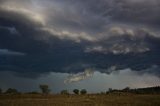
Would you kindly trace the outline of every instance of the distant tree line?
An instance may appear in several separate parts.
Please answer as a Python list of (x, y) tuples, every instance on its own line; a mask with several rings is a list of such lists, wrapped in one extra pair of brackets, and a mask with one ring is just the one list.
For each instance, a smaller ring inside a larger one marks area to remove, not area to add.
[[(74, 94), (79, 95), (83, 95), (87, 94), (87, 90), (85, 89), (80, 90), (78, 89), (74, 89), (73, 92)], [(66, 95), (71, 94), (67, 91), (69, 90), (62, 90), (61, 93), (62, 94)]]
[(120, 90), (109, 88), (110, 89), (106, 92), (107, 94), (112, 93), (128, 93), (141, 94), (160, 94), (160, 86), (155, 86), (157, 87), (150, 87), (144, 88), (130, 89), (129, 87), (123, 88), (125, 89)]
[[(160, 86), (158, 86), (154, 87), (141, 88), (135, 89), (131, 89), (128, 87), (125, 88), (120, 90), (109, 88), (108, 91), (99, 93), (102, 94), (107, 94), (118, 93), (118, 94), (122, 93), (126, 93), (141, 94), (160, 94)], [(44, 85), (39, 85), (39, 87), (41, 91), (42, 92), (37, 92), (35, 91), (26, 93), (29, 94), (46, 94), (44, 95), (50, 94), (50, 91), (52, 90), (50, 90), (48, 85), (42, 84)], [(8, 88), (7, 90), (3, 92), (1, 88), (0, 89), (0, 94), (21, 94), (21, 92), (20, 92), (16, 89), (12, 88)], [(79, 95), (83, 95), (87, 94), (87, 90), (85, 89), (80, 89), (82, 90), (76, 89), (75, 88), (72, 92), (72, 94)], [(60, 93), (60, 94), (64, 95), (68, 95), (71, 93), (67, 90), (62, 90)]]

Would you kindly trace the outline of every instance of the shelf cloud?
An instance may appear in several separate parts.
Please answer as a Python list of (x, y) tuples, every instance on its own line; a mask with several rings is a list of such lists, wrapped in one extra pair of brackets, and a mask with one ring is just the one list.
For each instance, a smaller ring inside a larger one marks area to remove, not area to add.
[[(0, 70), (7, 70), (18, 73), (17, 76), (36, 78), (33, 76), (40, 76), (40, 75), (52, 72), (69, 73), (73, 73), (72, 77), (67, 80), (70, 82), (85, 79), (82, 77), (89, 75), (83, 70), (88, 69), (93, 69), (98, 70), (103, 73), (111, 73), (106, 70), (115, 65), (117, 70), (130, 68), (133, 71), (141, 73), (146, 73), (146, 71), (141, 71), (152, 68), (153, 66), (160, 67), (160, 58), (159, 54), (160, 50), (160, 30), (159, 32), (160, 24), (160, 1), (156, 0), (110, 0), (112, 1), (104, 0), (81, 0), (77, 1), (69, 0), (24, 0), (26, 1), (18, 0), (0, 0), (0, 5)], [(160, 75), (159, 71), (154, 69), (148, 73), (158, 76)], [(7, 53), (8, 59), (5, 58)], [(22, 55), (20, 56), (14, 56), (16, 55)]]

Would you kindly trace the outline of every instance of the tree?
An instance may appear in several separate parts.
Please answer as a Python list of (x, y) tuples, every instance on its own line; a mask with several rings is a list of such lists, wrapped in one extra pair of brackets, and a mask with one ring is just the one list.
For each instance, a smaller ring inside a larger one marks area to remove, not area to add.
[(43, 94), (49, 94), (50, 90), (48, 85), (40, 85), (39, 87), (41, 90)]
[(113, 90), (114, 89), (110, 88), (109, 87), (108, 92), (112, 92)]
[(121, 91), (128, 92), (130, 91), (130, 88), (128, 87), (125, 88)]
[(87, 93), (86, 89), (82, 89), (80, 92), (82, 95), (87, 94)]
[(5, 93), (8, 94), (15, 94), (19, 93), (16, 89), (10, 88), (8, 89), (7, 89)]
[(68, 90), (62, 90), (61, 93), (63, 95), (68, 95), (69, 94)]
[(74, 89), (73, 92), (73, 93), (78, 95), (79, 94), (79, 90), (78, 89)]

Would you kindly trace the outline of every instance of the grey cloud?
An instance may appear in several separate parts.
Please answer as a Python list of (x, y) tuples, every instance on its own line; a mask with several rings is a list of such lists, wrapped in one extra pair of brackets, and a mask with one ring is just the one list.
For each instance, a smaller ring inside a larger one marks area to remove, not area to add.
[(95, 43), (94, 44), (87, 47), (86, 46), (85, 52), (89, 53), (92, 52), (106, 54), (112, 53), (116, 55), (119, 54), (137, 53), (142, 53), (152, 51), (153, 47), (152, 49), (153, 44), (155, 47), (160, 44), (155, 44), (155, 46), (153, 42), (155, 41), (151, 41), (148, 39), (155, 39), (160, 40), (160, 36), (159, 38), (155, 33), (149, 31), (149, 30), (141, 28), (142, 29), (137, 29), (126, 27), (120, 27), (116, 26), (118, 27), (113, 27), (109, 28), (109, 30), (105, 33), (106, 35), (101, 38)]
[[(38, 31), (41, 32), (46, 33), (46, 38), (47, 38), (47, 35), (53, 37), (51, 36), (56, 37), (62, 39), (69, 39), (78, 42), (82, 40), (87, 40), (91, 41), (95, 39), (86, 32), (87, 31), (76, 31), (76, 28), (75, 30), (73, 24), (72, 27), (68, 29), (67, 28), (65, 25), (65, 23), (66, 18), (64, 18), (61, 20), (59, 19), (62, 17), (67, 17), (71, 20), (67, 14), (67, 10), (66, 13), (65, 12), (64, 16), (59, 16), (59, 14), (63, 14), (61, 12), (57, 14), (56, 13), (55, 11), (54, 16), (54, 17), (49, 14), (50, 13), (46, 14), (44, 12), (44, 14), (35, 9), (33, 11), (29, 9), (26, 8), (28, 7), (19, 7), (19, 8), (13, 5), (14, 6), (9, 6), (11, 5), (6, 3), (5, 5), (0, 6), (0, 13), (2, 14), (0, 17), (1, 18), (14, 23), (23, 25), (23, 27), (26, 27), (32, 30)], [(66, 25), (71, 25), (72, 23), (72, 21), (69, 21)], [(52, 21), (51, 23), (48, 18), (49, 17), (51, 17)], [(34, 6), (35, 5), (32, 5), (33, 7), (30, 8), (34, 8)], [(58, 22), (58, 25), (56, 25), (56, 22)], [(30, 28), (32, 25), (32, 29)], [(54, 10), (54, 8), (51, 9)], [(62, 22), (63, 19), (64, 22)], [(71, 16), (73, 15), (72, 13)], [(44, 38), (45, 38), (45, 37), (41, 37)], [(60, 24), (60, 28), (59, 26)], [(20, 27), (22, 27), (21, 25)], [(66, 15), (68, 16), (65, 16)], [(39, 37), (40, 39), (40, 36)]]
[[(129, 2), (128, 2), (124, 0), (119, 1), (119, 2), (115, 0), (113, 1), (107, 1), (103, 0), (97, 1), (98, 0), (89, 1), (91, 0), (85, 1), (79, 1), (77, 2), (69, 0), (70, 1), (55, 1), (57, 0), (52, 1), (52, 2), (48, 0), (46, 1), (33, 1), (31, 0), (30, 2), (28, 1), (31, 5), (29, 9), (25, 7), (21, 8), (22, 11), (19, 10), (17, 11), (16, 7), (12, 6), (10, 8), (11, 12), (17, 12), (28, 17), (35, 21), (31, 22), (34, 23), (42, 24), (42, 26), (36, 25), (37, 29), (42, 30), (48, 32), (52, 35), (61, 38), (67, 38), (78, 41), (83, 40), (87, 40), (92, 41), (99, 37), (101, 33), (105, 32), (107, 26), (110, 25), (119, 23), (124, 24), (128, 24), (128, 22), (124, 22), (120, 19), (130, 20), (131, 24), (130, 22), (131, 27), (135, 19), (135, 17), (133, 21), (131, 19), (129, 16), (127, 19), (124, 18), (128, 16), (118, 15), (123, 13), (126, 15), (130, 14), (134, 16), (137, 16), (135, 15), (134, 14), (134, 10), (128, 13), (127, 13), (122, 9), (122, 11), (119, 11), (124, 7), (120, 5), (124, 5), (125, 8), (131, 10), (133, 9), (131, 8), (136, 6), (129, 6), (135, 3), (130, 2), (133, 0), (129, 0)], [(8, 9), (7, 5), (8, 6), (9, 6), (11, 1), (4, 4), (6, 5), (5, 9)], [(104, 17), (101, 13), (102, 11), (107, 13), (108, 15)], [(145, 21), (144, 24), (143, 21), (144, 20), (138, 20), (143, 24), (145, 25)], [(21, 3), (18, 3), (23, 5), (28, 3), (26, 3), (20, 2)], [(138, 4), (143, 7), (142, 2)], [(146, 16), (145, 19), (146, 19), (150, 16)], [(142, 10), (142, 15), (144, 15)], [(30, 10), (33, 9), (32, 11)], [(148, 10), (143, 10), (146, 11)]]
[(43, 18), (42, 20), (41, 17), (37, 14), (31, 11), (24, 8), (19, 9), (21, 8), (6, 6), (2, 5), (1, 7), (0, 5), (0, 14), (1, 12), (0, 18), (2, 19), (6, 19), (12, 21), (10, 22), (15, 22), (23, 24), (27, 26), (33, 25), (32, 26), (32, 27), (35, 26), (42, 26), (43, 22)]
[(114, 0), (114, 8), (111, 8), (111, 11), (106, 13), (105, 16), (112, 14), (111, 15), (112, 19), (119, 22), (125, 22), (133, 24), (135, 23), (137, 24), (141, 24), (155, 26), (153, 27), (159, 26), (160, 19), (159, 21), (159, 19), (160, 15), (158, 14), (160, 11), (160, 7), (159, 9), (160, 2), (157, 0), (142, 0), (138, 1), (130, 0), (122, 0), (118, 1)]
[(160, 71), (159, 66), (155, 65), (152, 65), (150, 68), (143, 70), (140, 71), (139, 74), (150, 74), (160, 77), (159, 72)]
[(146, 47), (144, 47), (140, 45), (139, 46), (135, 45), (128, 45), (118, 44), (119, 43), (112, 45), (114, 46), (108, 47), (97, 46), (91, 47), (87, 47), (85, 51), (85, 52), (90, 53), (91, 52), (95, 52), (105, 54), (112, 53), (116, 55), (121, 54), (136, 53), (141, 53), (149, 51), (150, 49)]
[(159, 74), (159, 66), (157, 65), (153, 65), (147, 68), (139, 70), (133, 69), (130, 68), (130, 67), (122, 69), (119, 69), (118, 66), (114, 65), (115, 66), (111, 66), (106, 69), (95, 69), (95, 71), (96, 71), (108, 74), (118, 74), (124, 71), (125, 70), (127, 70), (134, 71), (132, 72), (138, 75), (147, 75), (145, 74), (156, 76), (159, 78), (160, 77)]

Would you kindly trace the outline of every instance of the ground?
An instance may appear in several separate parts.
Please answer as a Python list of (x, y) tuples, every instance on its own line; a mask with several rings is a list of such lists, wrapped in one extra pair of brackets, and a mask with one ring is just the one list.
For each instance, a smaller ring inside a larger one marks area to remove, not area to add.
[(0, 106), (160, 106), (160, 95), (145, 95), (129, 94), (123, 95), (111, 94), (105, 95), (107, 94), (101, 94), (83, 95), (50, 95), (26, 94), (22, 94), (20, 95), (0, 95)]

